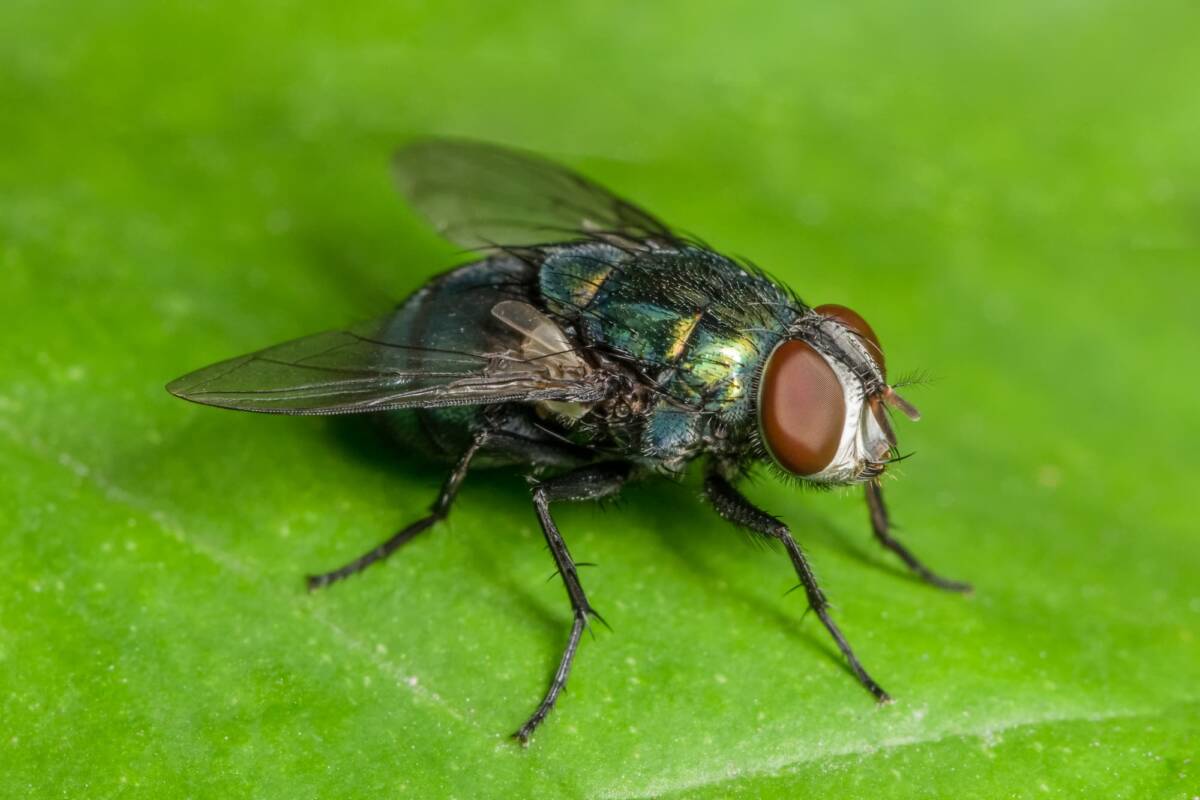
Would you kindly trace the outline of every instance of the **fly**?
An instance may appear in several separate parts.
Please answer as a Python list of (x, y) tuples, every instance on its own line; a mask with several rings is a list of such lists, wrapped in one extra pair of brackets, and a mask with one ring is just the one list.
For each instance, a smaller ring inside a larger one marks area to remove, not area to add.
[(190, 401), (237, 410), (296, 415), (378, 414), (387, 422), (399, 442), (453, 465), (429, 513), (357, 559), (307, 580), (313, 590), (363, 571), (446, 517), (471, 467), (512, 465), (529, 471), (533, 506), (571, 607), (572, 623), (561, 661), (539, 705), (513, 736), (525, 744), (556, 704), (593, 611), (551, 505), (614, 496), (630, 481), (654, 475), (678, 478), (692, 461), (704, 462), (704, 494), (718, 514), (730, 522), (782, 544), (813, 609), (862, 685), (881, 703), (891, 698), (862, 665), (833, 619), (805, 555), (786, 524), (755, 506), (735, 485), (753, 466), (764, 463), (786, 476), (819, 485), (863, 484), (874, 536), (922, 579), (944, 590), (969, 591), (970, 586), (935, 575), (892, 536), (879, 478), (898, 454), (889, 409), (915, 420), (920, 416), (889, 384), (881, 341), (863, 317), (841, 305), (810, 306), (764, 273), (672, 230), (656, 217), (574, 173), (533, 155), (476, 142), (434, 139), (400, 149), (393, 164), (402, 194), (449, 241), (478, 251), (479, 259), (432, 279), (393, 310), (374, 320), (278, 345), (201, 369), (170, 383), (168, 391)]

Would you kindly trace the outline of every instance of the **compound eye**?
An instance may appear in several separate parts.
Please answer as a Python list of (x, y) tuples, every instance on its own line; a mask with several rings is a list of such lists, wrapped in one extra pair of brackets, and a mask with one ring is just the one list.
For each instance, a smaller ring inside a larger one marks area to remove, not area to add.
[(847, 307), (835, 304), (825, 304), (812, 309), (818, 314), (835, 319), (860, 337), (861, 340), (878, 365), (881, 373), (886, 381), (886, 365), (882, 348), (877, 336), (869, 324), (858, 314)]
[(771, 455), (781, 467), (797, 475), (813, 475), (825, 469), (835, 457), (842, 437), (846, 415), (844, 394), (841, 382), (831, 367), (817, 351), (803, 341), (789, 339), (775, 349), (765, 366), (759, 402), (763, 438)]

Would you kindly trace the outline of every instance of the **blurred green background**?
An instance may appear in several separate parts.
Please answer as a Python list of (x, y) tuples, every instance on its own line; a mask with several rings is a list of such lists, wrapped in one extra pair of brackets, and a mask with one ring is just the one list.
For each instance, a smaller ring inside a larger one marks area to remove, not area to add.
[[(1194, 461), (1200, 285), (1200, 9), (1194, 2), (800, 3), (64, 2), (7, 0), (0, 9), (0, 564), (0, 795), (7, 797), (1023, 797), (1189, 798), (1200, 793), (1200, 574)], [(878, 709), (847, 673), (804, 602), (783, 555), (754, 547), (698, 504), (696, 484), (641, 484), (616, 508), (564, 507), (558, 515), (576, 557), (602, 565), (583, 574), (593, 601), (615, 628), (585, 640), (568, 694), (527, 751), (505, 740), (538, 700), (567, 633), (568, 611), (517, 474), (472, 476), (451, 521), (360, 578), (309, 597), (301, 576), (336, 565), (375, 543), (430, 503), (442, 475), (353, 424), (232, 414), (183, 404), (162, 391), (167, 379), (215, 360), (378, 313), (458, 258), (403, 207), (389, 182), (388, 153), (410, 137), (441, 132), (530, 147), (579, 168), (728, 252), (748, 255), (813, 302), (845, 302), (873, 322), (895, 371), (924, 370), (936, 380), (907, 393), (926, 417), (899, 430), (910, 459), (887, 486), (903, 538), (936, 569), (976, 583), (973, 598), (944, 595), (918, 584), (872, 542), (858, 494), (813, 494), (761, 479), (749, 493), (795, 526), (858, 654), (898, 701)]]

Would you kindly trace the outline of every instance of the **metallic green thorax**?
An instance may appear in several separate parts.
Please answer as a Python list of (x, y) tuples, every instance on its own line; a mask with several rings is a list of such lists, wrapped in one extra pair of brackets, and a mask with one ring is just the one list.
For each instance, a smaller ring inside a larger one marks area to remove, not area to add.
[(718, 427), (728, 431), (744, 428), (755, 419), (755, 382), (768, 355), (804, 307), (783, 288), (756, 271), (710, 251), (694, 247), (627, 252), (602, 242), (565, 246), (549, 252), (539, 271), (539, 290), (548, 311), (576, 325), (584, 344), (611, 351), (632, 363), (659, 394), (640, 434), (640, 453), (675, 470), (710, 442)]

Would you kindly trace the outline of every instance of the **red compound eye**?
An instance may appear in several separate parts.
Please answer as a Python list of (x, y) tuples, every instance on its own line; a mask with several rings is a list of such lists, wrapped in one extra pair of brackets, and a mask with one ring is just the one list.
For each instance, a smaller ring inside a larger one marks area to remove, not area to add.
[(882, 348), (877, 336), (869, 324), (858, 314), (847, 307), (835, 304), (825, 304), (812, 309), (818, 314), (835, 319), (860, 337), (867, 349), (875, 360), (886, 383), (886, 365)]
[(787, 340), (774, 350), (765, 366), (759, 402), (763, 438), (771, 454), (780, 466), (797, 475), (812, 475), (825, 469), (836, 455), (845, 424), (845, 400), (841, 382), (826, 360), (807, 343), (797, 340)]

